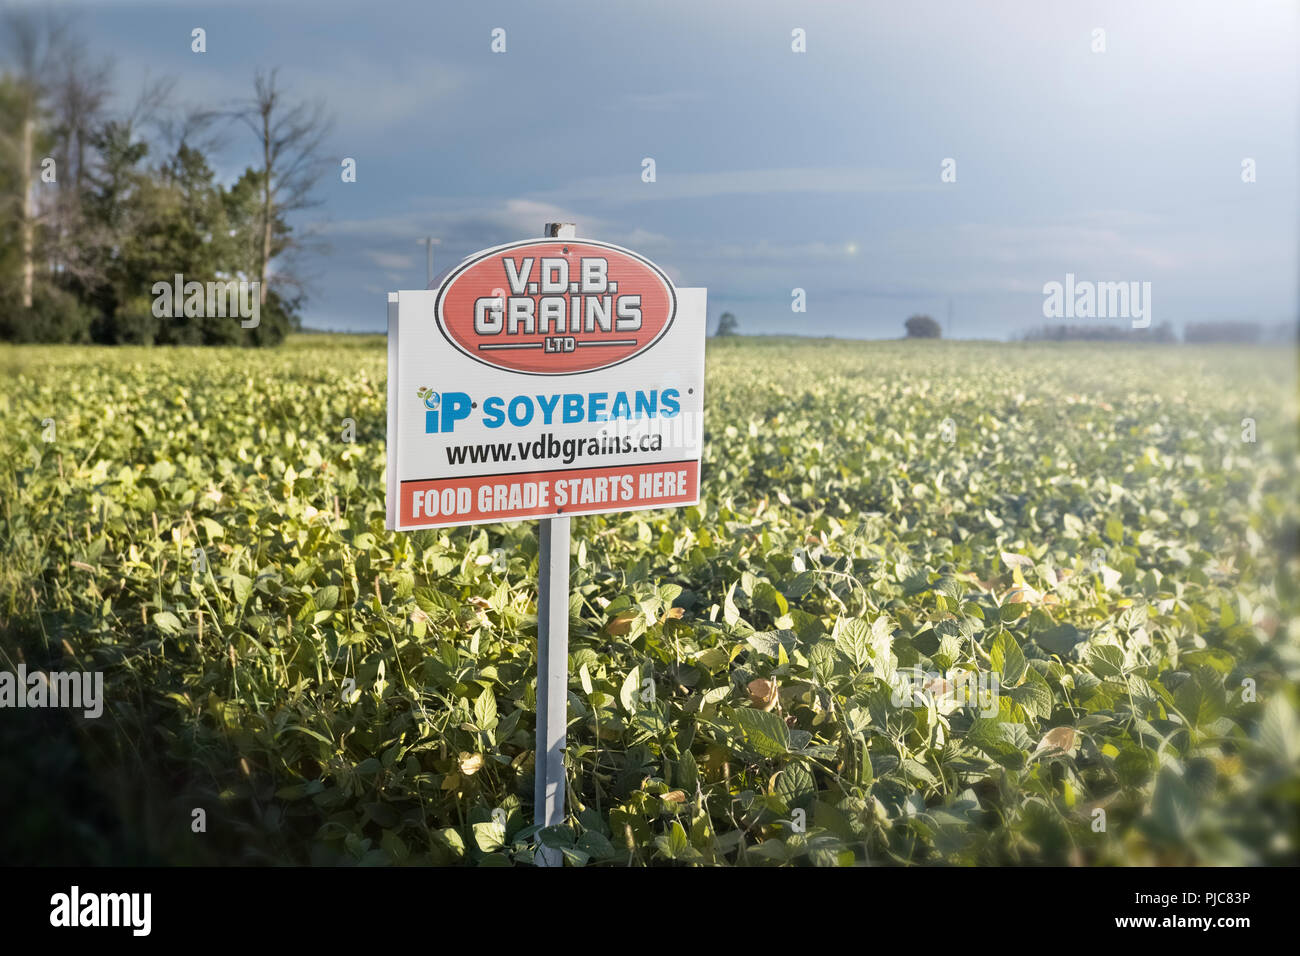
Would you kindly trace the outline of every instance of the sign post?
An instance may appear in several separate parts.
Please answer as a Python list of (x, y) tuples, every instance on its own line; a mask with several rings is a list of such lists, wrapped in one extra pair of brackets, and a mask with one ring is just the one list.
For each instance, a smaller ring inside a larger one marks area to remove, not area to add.
[[(544, 826), (560, 825), (564, 816), (565, 792), (564, 758), (567, 730), (570, 517), (563, 515), (539, 520), (538, 654), (536, 748), (534, 796), (534, 822)], [(562, 857), (559, 850), (538, 845), (534, 858), (543, 866), (562, 866)], [(543, 234), (558, 238), (575, 238), (575, 224), (547, 223)]]
[[(573, 224), (549, 223), (542, 238), (510, 243), (469, 256), (434, 288), (388, 294), (387, 527), (394, 531), (540, 518), (534, 820), (543, 827), (564, 822), (568, 662), (570, 516), (697, 504), (702, 439), (706, 289), (676, 288), (661, 268), (628, 249), (576, 237)], [(562, 865), (561, 852), (539, 845), (533, 858), (540, 866)]]

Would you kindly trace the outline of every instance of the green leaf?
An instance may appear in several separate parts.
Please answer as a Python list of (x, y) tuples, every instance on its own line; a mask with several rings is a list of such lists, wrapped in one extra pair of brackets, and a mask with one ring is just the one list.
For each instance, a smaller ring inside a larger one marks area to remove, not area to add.
[(776, 714), (751, 708), (738, 708), (733, 711), (733, 717), (744, 733), (746, 740), (755, 753), (762, 757), (774, 757), (783, 755), (789, 750), (790, 736), (785, 722)]
[(584, 852), (592, 859), (602, 861), (614, 859), (617, 855), (615, 848), (605, 836), (597, 831), (587, 830), (578, 839), (576, 848)]
[(1099, 677), (1118, 677), (1124, 673), (1124, 653), (1123, 649), (1114, 645), (1094, 645), (1089, 650), (1089, 662), (1092, 668), (1092, 672)]
[(861, 619), (841, 619), (835, 624), (834, 639), (841, 652), (858, 668), (863, 668), (869, 661), (871, 649), (872, 628), (869, 623)]
[(1050, 685), (1033, 667), (1026, 669), (1024, 682), (1018, 686), (1009, 688), (1005, 691), (1028, 713), (1039, 720), (1050, 718), (1052, 709), (1052, 697)]
[(630, 670), (620, 689), (619, 698), (625, 710), (630, 714), (636, 714), (641, 708), (640, 698), (642, 686), (641, 669), (639, 665)]
[(775, 631), (760, 632), (749, 635), (746, 639), (746, 643), (759, 653), (769, 657), (778, 658), (783, 647), (787, 650), (793, 649), (797, 642), (797, 635), (792, 630), (779, 630)]
[(674, 820), (666, 835), (655, 838), (655, 845), (662, 856), (673, 860), (686, 860), (699, 858), (699, 853), (691, 846), (685, 829), (679, 821)]
[(497, 726), (498, 716), (495, 694), (489, 689), (484, 689), (474, 701), (475, 724), (482, 730), (492, 730)]
[(538, 841), (544, 846), (555, 849), (573, 848), (576, 842), (573, 829), (566, 825), (555, 825), (541, 828), (537, 834)]
[(1124, 535), (1124, 527), (1123, 522), (1118, 518), (1114, 517), (1110, 517), (1106, 520), (1105, 527), (1105, 532), (1108, 539), (1113, 543), (1118, 544), (1122, 543)]
[(791, 762), (778, 773), (775, 788), (775, 792), (789, 808), (809, 808), (816, 794), (816, 785), (812, 775), (802, 762)]
[(1033, 635), (1035, 642), (1047, 652), (1064, 657), (1068, 656), (1075, 646), (1085, 640), (1086, 635), (1069, 623), (1064, 623), (1047, 629), (1036, 631)]
[(990, 650), (990, 666), (993, 671), (999, 673), (1002, 686), (1007, 687), (1014, 686), (1020, 682), (1024, 675), (1027, 667), (1027, 661), (1017, 642), (1008, 632), (1004, 631), (997, 635)]
[(1203, 728), (1213, 722), (1224, 713), (1225, 695), (1220, 675), (1210, 667), (1195, 668), (1189, 676), (1176, 689), (1174, 693), (1175, 704), (1180, 712), (1189, 722), (1192, 727)]
[(504, 847), (506, 837), (505, 828), (498, 821), (488, 821), (490, 822), (475, 823), (472, 827), (475, 844), (482, 852), (489, 853)]
[(428, 587), (415, 588), (414, 595), (417, 606), (427, 614), (436, 619), (442, 618), (447, 611), (453, 611), (460, 606), (459, 601), (434, 588)]
[(233, 572), (230, 576), (230, 585), (236, 604), (240, 607), (246, 605), (252, 593), (253, 583), (251, 579), (244, 575)]
[(1020, 725), (1009, 725), (996, 720), (977, 718), (967, 735), (966, 740), (983, 750), (999, 764), (1009, 769), (1016, 770), (1022, 769), (1026, 765), (1029, 748), (1020, 744), (1014, 729)]
[(736, 589), (736, 585), (734, 582), (728, 590), (724, 600), (723, 610), (725, 623), (730, 626), (736, 626), (740, 620), (740, 615), (734, 601), (734, 594)]
[(1285, 766), (1293, 766), (1300, 761), (1300, 717), (1283, 694), (1278, 693), (1264, 707), (1255, 736), (1261, 745)]
[(999, 620), (1004, 623), (1009, 623), (1016, 620), (1029, 611), (1029, 605), (1021, 602), (1014, 602), (1001, 605), (998, 609)]
[(715, 671), (729, 663), (730, 657), (726, 650), (720, 647), (710, 647), (701, 651), (696, 655), (695, 660), (698, 665), (711, 672)]

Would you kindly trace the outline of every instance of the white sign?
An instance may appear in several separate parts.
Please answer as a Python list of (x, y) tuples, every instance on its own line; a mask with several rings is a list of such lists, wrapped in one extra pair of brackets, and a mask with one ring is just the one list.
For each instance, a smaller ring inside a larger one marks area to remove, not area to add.
[(703, 406), (706, 289), (676, 289), (659, 267), (629, 250), (589, 240), (550, 238), (505, 244), (469, 257), (436, 288), (388, 294), (388, 460), (387, 527), (395, 530), (666, 507), (698, 503)]

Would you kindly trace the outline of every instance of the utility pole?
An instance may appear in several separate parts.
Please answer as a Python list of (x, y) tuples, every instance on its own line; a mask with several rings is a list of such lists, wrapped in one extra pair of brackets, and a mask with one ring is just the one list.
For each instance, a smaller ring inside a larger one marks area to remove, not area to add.
[(426, 288), (432, 285), (433, 273), (433, 260), (432, 251), (433, 245), (440, 244), (440, 240), (432, 237), (424, 237), (426, 238), (416, 240), (418, 243), (425, 244), (427, 248), (427, 273)]

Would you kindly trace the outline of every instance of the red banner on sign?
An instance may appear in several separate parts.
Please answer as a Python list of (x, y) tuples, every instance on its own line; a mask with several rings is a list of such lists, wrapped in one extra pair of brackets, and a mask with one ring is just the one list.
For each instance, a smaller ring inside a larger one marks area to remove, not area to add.
[(616, 512), (632, 508), (689, 504), (698, 501), (699, 462), (694, 460), (631, 466), (612, 466), (472, 477), (403, 481), (400, 496), (402, 525), (434, 526), (513, 520), (535, 517)]
[(565, 375), (611, 367), (646, 352), (664, 336), (676, 315), (676, 297), (671, 283), (658, 267), (629, 250), (594, 241), (569, 239), (565, 240), (531, 240), (491, 250), (460, 265), (441, 285), (435, 307), (437, 323), (448, 341), (468, 357), (495, 368), (540, 375)]

